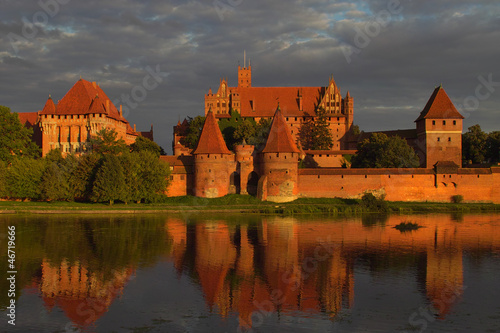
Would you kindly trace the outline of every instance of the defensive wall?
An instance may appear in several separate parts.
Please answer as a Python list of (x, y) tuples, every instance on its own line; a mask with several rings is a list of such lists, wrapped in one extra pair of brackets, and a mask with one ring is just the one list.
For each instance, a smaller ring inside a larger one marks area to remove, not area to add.
[(491, 202), (500, 203), (500, 167), (476, 169), (460, 168), (454, 171), (417, 168), (413, 169), (330, 169), (325, 168), (309, 169), (299, 169), (298, 183), (300, 197), (312, 197), (319, 198), (323, 197), (360, 198), (365, 192), (371, 192), (377, 196), (384, 195), (387, 201), (423, 201), (450, 202), (452, 195), (462, 195), (465, 202)]

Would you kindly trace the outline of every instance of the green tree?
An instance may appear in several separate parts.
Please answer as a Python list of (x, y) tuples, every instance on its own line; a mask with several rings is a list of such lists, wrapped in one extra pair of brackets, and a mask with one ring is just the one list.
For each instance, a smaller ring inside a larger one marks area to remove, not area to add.
[(54, 150), (45, 156), (46, 167), (42, 176), (42, 180), (40, 186), (42, 199), (50, 201), (68, 201), (74, 199), (74, 190), (70, 184), (70, 180), (73, 170), (77, 167), (78, 163), (77, 159), (73, 155), (68, 155), (65, 159), (63, 158), (57, 159), (57, 150)]
[(464, 133), (462, 136), (462, 149), (463, 159), (468, 162), (469, 160), (473, 163), (482, 163), (485, 159), (487, 152), (486, 143), (488, 136), (485, 132), (482, 131), (480, 125), (476, 124), (468, 128), (468, 132)]
[(91, 197), (96, 174), (101, 162), (101, 156), (96, 153), (89, 153), (91, 154), (86, 154), (79, 157), (76, 164), (74, 169), (73, 169), (69, 178), (70, 188), (72, 189), (74, 198), (78, 200), (83, 200), (88, 201)]
[(126, 198), (126, 191), (125, 176), (123, 168), (118, 157), (112, 154), (104, 155), (102, 163), (97, 171), (92, 192), (92, 200), (96, 202), (107, 202), (111, 205), (117, 200), (122, 200)]
[(242, 143), (244, 141), (249, 142), (251, 138), (253, 138), (256, 134), (257, 129), (257, 125), (253, 119), (244, 119), (236, 128), (233, 134), (233, 138), (236, 144)]
[(500, 162), (500, 131), (493, 131), (495, 132), (490, 132), (488, 135), (486, 146), (486, 151), (487, 151), (486, 155), (488, 159), (491, 163), (496, 163)]
[(138, 136), (135, 141), (131, 146), (131, 151), (134, 152), (149, 151), (156, 155), (158, 157), (161, 155), (162, 149), (160, 146), (153, 141), (147, 138), (140, 136)]
[(5, 162), (1, 160), (0, 161), (0, 198), (3, 198), (7, 196), (6, 182), (6, 178), (5, 178), (7, 171), (7, 166)]
[(41, 154), (41, 150), (32, 140), (33, 130), (25, 127), (20, 121), (17, 113), (11, 113), (10, 107), (0, 106), (0, 160), (6, 161), (9, 165), (16, 156), (35, 157), (39, 157)]
[(218, 124), (227, 146), (230, 150), (237, 142), (237, 140), (235, 137), (235, 133), (237, 128), (243, 123), (243, 119), (237, 111), (231, 110), (230, 112), (231, 118), (226, 118), (220, 119)]
[(192, 149), (196, 148), (205, 120), (205, 117), (201, 116), (198, 116), (194, 118), (188, 117), (188, 128), (186, 132), (186, 135), (182, 138), (180, 143), (187, 147)]
[(158, 196), (163, 194), (167, 190), (169, 183), (170, 169), (168, 164), (162, 161), (156, 156), (150, 152), (144, 151), (146, 152), (140, 152), (138, 157), (139, 163), (139, 168), (138, 177), (140, 181), (138, 188), (140, 198), (146, 202), (154, 202)]
[(308, 150), (327, 150), (332, 148), (333, 144), (333, 136), (330, 130), (327, 118), (327, 114), (324, 108), (320, 108), (316, 110), (316, 117), (307, 117), (305, 121), (303, 122), (299, 131), (299, 140), (301, 145), (303, 149)]
[(358, 151), (352, 158), (352, 168), (415, 168), (419, 166), (419, 160), (412, 147), (409, 146), (405, 140), (397, 136), (393, 136), (389, 137), (385, 134), (381, 133), (373, 133), (370, 138), (365, 140), (358, 144)]
[(272, 120), (270, 119), (261, 118), (257, 124), (256, 125), (254, 133), (248, 140), (248, 143), (255, 146), (258, 151), (261, 147), (264, 146), (267, 140), (272, 122)]
[(129, 147), (125, 143), (124, 139), (118, 139), (118, 133), (113, 129), (104, 128), (99, 131), (90, 140), (93, 151), (100, 154), (110, 154), (117, 155), (129, 151)]
[(36, 160), (32, 158), (22, 157), (13, 160), (6, 174), (6, 185), (9, 197), (11, 198), (39, 200), (41, 193), (40, 185), (45, 167), (44, 161), (40, 159)]

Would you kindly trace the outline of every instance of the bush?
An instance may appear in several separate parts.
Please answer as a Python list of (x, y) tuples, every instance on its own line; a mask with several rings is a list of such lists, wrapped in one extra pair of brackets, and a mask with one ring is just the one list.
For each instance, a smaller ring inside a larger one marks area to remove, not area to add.
[(361, 203), (361, 204), (366, 210), (371, 211), (384, 212), (388, 210), (388, 208), (387, 204), (382, 197), (380, 198), (375, 197), (372, 193), (366, 193), (362, 196)]
[(452, 204), (453, 203), (461, 203), (463, 200), (463, 196), (461, 195), (455, 195), (451, 197)]

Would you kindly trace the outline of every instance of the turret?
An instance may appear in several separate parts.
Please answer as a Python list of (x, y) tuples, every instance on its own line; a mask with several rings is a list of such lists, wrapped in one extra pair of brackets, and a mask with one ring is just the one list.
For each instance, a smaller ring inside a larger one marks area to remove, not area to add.
[(194, 195), (200, 197), (214, 198), (223, 196), (229, 193), (230, 181), (231, 174), (234, 169), (234, 155), (228, 150), (219, 128), (213, 112), (209, 110), (197, 146), (193, 153), (195, 157), (194, 162)]
[[(240, 185), (239, 183), (240, 190), (240, 194), (249, 194), (248, 189), (249, 179), (250, 181), (252, 171), (254, 171), (254, 164), (253, 153), (256, 148), (252, 145), (248, 145), (244, 140), (243, 143), (239, 145), (236, 145), (234, 149), (236, 154), (237, 172), (240, 177)], [(251, 194), (255, 193), (250, 193)]]
[(266, 145), (260, 154), (261, 181), (259, 181), (259, 197), (263, 200), (282, 202), (291, 201), (297, 198), (298, 192), (298, 160), (300, 152), (293, 140), (291, 133), (278, 105), (278, 107), (275, 113)]

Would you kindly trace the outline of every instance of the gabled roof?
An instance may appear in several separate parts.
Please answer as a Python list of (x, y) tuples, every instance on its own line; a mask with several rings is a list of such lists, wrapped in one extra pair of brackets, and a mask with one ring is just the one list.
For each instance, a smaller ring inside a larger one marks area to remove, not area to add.
[(36, 112), (21, 112), (23, 113), (18, 113), (18, 116), (20, 121), (24, 126), (29, 127), (33, 127), (36, 123), (38, 119), (38, 113)]
[(442, 86), (438, 86), (434, 91), (426, 105), (420, 114), (416, 121), (424, 119), (465, 119), (457, 110), (446, 93)]
[(212, 111), (208, 111), (205, 122), (196, 148), (192, 154), (231, 154), (227, 147), (220, 130), (218, 124)]
[(289, 153), (291, 152), (296, 153), (300, 152), (297, 146), (293, 140), (290, 130), (287, 125), (283, 116), (283, 115), (279, 105), (276, 110), (267, 140), (265, 148), (261, 151), (264, 153)]
[[(240, 113), (242, 117), (272, 117), (274, 112), (277, 101), (279, 101), (282, 111), (285, 116), (303, 116), (306, 112), (313, 116), (327, 89), (324, 87), (246, 87), (248, 88), (238, 87), (237, 91), (240, 95), (240, 106), (241, 111)], [(300, 109), (299, 96), (302, 96), (302, 112)]]

